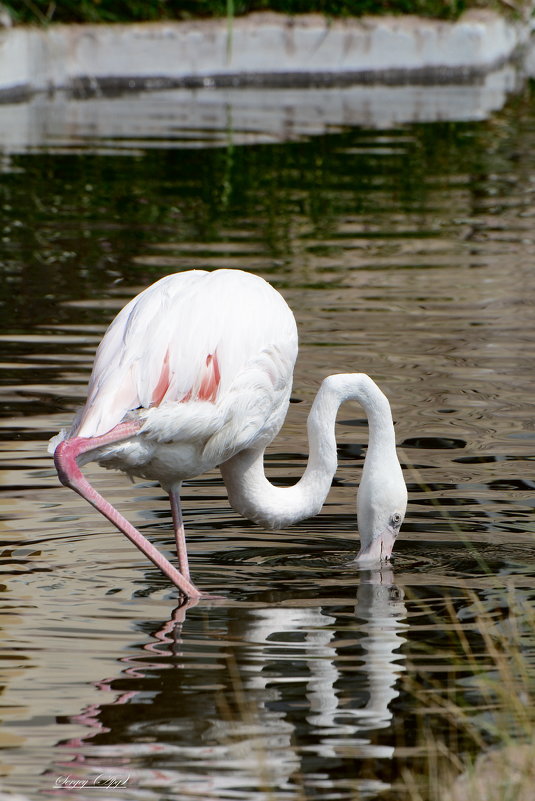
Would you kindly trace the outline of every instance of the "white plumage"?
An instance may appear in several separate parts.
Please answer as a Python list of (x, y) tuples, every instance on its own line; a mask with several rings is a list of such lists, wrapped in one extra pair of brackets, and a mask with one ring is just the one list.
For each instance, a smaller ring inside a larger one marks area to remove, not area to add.
[[(64, 431), (50, 442), (61, 481), (79, 492), (143, 550), (186, 595), (199, 598), (200, 592), (190, 583), (179, 500), (180, 482), (220, 465), (232, 505), (250, 518), (276, 528), (320, 511), (336, 467), (335, 416), (341, 401), (359, 399), (367, 412), (370, 425), (370, 443), (361, 494), (365, 501), (358, 518), (366, 521), (367, 532), (361, 531), (361, 558), (388, 558), (406, 507), (406, 490), (396, 453), (389, 403), (373, 381), (361, 373), (332, 376), (324, 381), (313, 406), (308, 424), (311, 453), (305, 474), (297, 484), (288, 488), (272, 487), (263, 473), (263, 451), (282, 426), (288, 408), (297, 349), (297, 332), (293, 314), (280, 294), (262, 278), (237, 270), (219, 270), (214, 272), (192, 271), (164, 277), (129, 302), (110, 325), (98, 349), (89, 384), (87, 401), (67, 435)], [(179, 556), (180, 573), (110, 505), (97, 494), (78, 469), (81, 464), (94, 460), (134, 475), (158, 480), (171, 496)], [(390, 531), (387, 545), (384, 532)]]
[(257, 441), (273, 439), (285, 419), (297, 349), (297, 332), (293, 314), (280, 294), (262, 279), (242, 271), (220, 270), (214, 272), (190, 271), (164, 277), (139, 294), (122, 309), (107, 330), (96, 354), (88, 389), (88, 399), (68, 436), (90, 438), (107, 433), (126, 418), (142, 423), (141, 436), (98, 451), (100, 464), (161, 482), (166, 488), (214, 467)]

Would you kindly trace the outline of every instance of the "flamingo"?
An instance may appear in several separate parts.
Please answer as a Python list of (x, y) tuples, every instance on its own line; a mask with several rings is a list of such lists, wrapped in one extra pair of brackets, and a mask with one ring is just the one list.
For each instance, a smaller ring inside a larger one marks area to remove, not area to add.
[[(89, 383), (87, 400), (69, 429), (53, 437), (50, 444), (60, 482), (76, 491), (124, 533), (190, 601), (200, 599), (201, 591), (191, 582), (180, 501), (181, 482), (219, 466), (232, 507), (246, 518), (277, 530), (320, 512), (338, 464), (334, 429), (337, 410), (343, 401), (354, 400), (361, 404), (368, 418), (369, 442), (358, 493), (357, 514), (361, 543), (357, 563), (388, 561), (406, 511), (407, 491), (396, 452), (394, 429), (389, 400), (366, 373), (333, 374), (323, 380), (307, 420), (310, 453), (304, 474), (293, 487), (275, 487), (264, 476), (263, 453), (283, 424), (288, 408), (298, 344), (296, 321), (284, 298), (263, 278), (234, 268), (213, 271), (193, 270), (165, 276), (134, 297), (118, 314), (106, 332), (97, 351)], [(88, 482), (80, 467), (92, 461), (137, 477), (158, 481), (170, 498), (178, 560), (178, 570)]]

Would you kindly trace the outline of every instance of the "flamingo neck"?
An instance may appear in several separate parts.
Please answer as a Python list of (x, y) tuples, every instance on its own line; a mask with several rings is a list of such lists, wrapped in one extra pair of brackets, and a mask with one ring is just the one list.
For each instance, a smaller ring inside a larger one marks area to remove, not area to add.
[(302, 519), (316, 515), (321, 510), (337, 467), (337, 449), (335, 435), (335, 424), (337, 412), (342, 403), (349, 400), (357, 400), (366, 412), (369, 428), (369, 441), (363, 475), (374, 476), (376, 466), (393, 457), (396, 461), (394, 428), (388, 401), (374, 382), (366, 374), (341, 374), (327, 377), (323, 382), (313, 403), (307, 422), (309, 445), (309, 457), (304, 474), (296, 484), (290, 487), (277, 487), (270, 483), (264, 473), (264, 448), (250, 449), (241, 452), (220, 466), (232, 507), (242, 515), (262, 525), (272, 528), (283, 528)]

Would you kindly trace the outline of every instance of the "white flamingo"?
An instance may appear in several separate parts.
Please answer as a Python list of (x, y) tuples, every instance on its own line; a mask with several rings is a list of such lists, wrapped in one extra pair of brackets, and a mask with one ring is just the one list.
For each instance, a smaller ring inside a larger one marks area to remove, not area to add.
[[(256, 523), (279, 529), (320, 512), (338, 463), (334, 427), (337, 410), (344, 401), (357, 400), (366, 411), (369, 427), (369, 442), (359, 490), (357, 514), (362, 547), (356, 560), (365, 563), (389, 559), (406, 510), (407, 493), (396, 451), (393, 423), (388, 399), (365, 373), (331, 375), (323, 380), (308, 417), (309, 459), (303, 476), (293, 487), (274, 487), (264, 476), (263, 453), (281, 427), (287, 413), (298, 346), (295, 318), (281, 295), (262, 278), (242, 271), (225, 269), (212, 272), (190, 271), (163, 277), (128, 303), (110, 325), (97, 351), (88, 390), (88, 398), (68, 433), (63, 431), (50, 441), (60, 481), (75, 490), (123, 532), (188, 598), (197, 599), (202, 595), (190, 580), (180, 501), (180, 483), (219, 465), (232, 507)], [(177, 545), (178, 571), (158, 550), (91, 486), (79, 468), (89, 461), (159, 482), (170, 496)]]

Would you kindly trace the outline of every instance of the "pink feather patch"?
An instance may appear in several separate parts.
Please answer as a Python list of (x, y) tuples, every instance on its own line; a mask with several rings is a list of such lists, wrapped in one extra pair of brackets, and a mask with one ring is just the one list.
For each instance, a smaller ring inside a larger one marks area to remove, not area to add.
[(215, 402), (220, 382), (220, 372), (218, 360), (216, 354), (209, 354), (206, 359), (206, 371), (201, 383), (198, 394), (198, 399)]
[(158, 406), (163, 399), (169, 387), (170, 381), (169, 356), (169, 350), (167, 350), (164, 360), (161, 373), (157, 384), (152, 393), (151, 405)]

